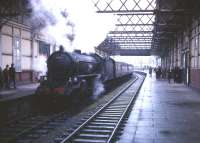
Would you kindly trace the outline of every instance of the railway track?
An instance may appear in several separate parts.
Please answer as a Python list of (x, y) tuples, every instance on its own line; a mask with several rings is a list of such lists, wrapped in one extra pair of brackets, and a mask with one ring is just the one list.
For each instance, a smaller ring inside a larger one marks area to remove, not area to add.
[(127, 113), (128, 113), (129, 109), (134, 102), (135, 99), (137, 94), (132, 94), (128, 92), (127, 93), (127, 89), (137, 80), (137, 78), (127, 86), (100, 109), (95, 113), (88, 119), (81, 124), (78, 128), (74, 130), (71, 134), (64, 138), (59, 141), (58, 140), (55, 142), (66, 143), (76, 142), (79, 143), (107, 143), (112, 142), (114, 138), (119, 127)]
[(64, 121), (68, 118), (69, 118), (69, 113), (63, 112), (61, 113), (60, 113), (52, 115), (40, 115), (28, 117), (23, 120), (13, 122), (5, 127), (0, 129), (0, 142), (5, 143), (13, 143), (11, 142), (20, 143), (25, 142), (27, 143), (32, 141), (32, 140), (37, 138), (48, 133), (49, 131), (53, 129)]
[[(128, 108), (126, 105), (131, 103), (129, 99), (134, 100), (130, 95), (122, 96), (123, 92), (137, 80), (133, 80), (124, 87), (120, 93), (117, 93), (119, 97), (115, 96), (108, 104), (108, 99), (107, 99), (92, 110), (85, 114), (84, 118), (79, 118), (82, 120), (78, 124), (69, 130), (63, 134), (62, 138), (59, 138), (59, 142), (65, 143), (63, 142), (79, 141), (80, 139), (84, 139), (88, 142), (86, 139), (90, 137), (90, 132), (97, 132), (91, 136), (95, 140), (95, 136), (98, 132), (97, 138), (103, 139), (115, 133), (121, 120), (123, 119), (123, 115), (125, 115)], [(46, 115), (42, 114), (43, 115), (34, 115), (22, 118), (24, 120), (15, 120), (11, 122), (5, 126), (0, 128), (0, 142), (5, 143), (32, 143), (40, 138), (45, 136), (55, 129), (62, 126), (72, 117), (72, 113), (65, 110), (64, 112)], [(76, 131), (81, 133), (79, 139)], [(86, 125), (90, 124), (89, 129)], [(102, 126), (103, 130), (98, 127)], [(105, 102), (107, 104), (104, 106)], [(58, 143), (58, 141), (53, 140)], [(73, 137), (77, 137), (76, 139)]]

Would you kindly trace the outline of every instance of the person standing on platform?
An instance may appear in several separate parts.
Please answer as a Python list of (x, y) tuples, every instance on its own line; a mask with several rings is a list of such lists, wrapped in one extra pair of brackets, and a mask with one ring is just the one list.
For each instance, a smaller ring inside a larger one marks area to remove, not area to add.
[(3, 87), (3, 72), (1, 66), (0, 69), (0, 91)]
[(170, 83), (172, 76), (171, 70), (169, 69), (167, 73), (168, 83)]
[(9, 89), (9, 65), (6, 65), (6, 67), (3, 71), (4, 80), (5, 86), (5, 88)]
[(11, 67), (9, 69), (9, 75), (10, 79), (9, 82), (9, 86), (12, 82), (13, 84), (15, 89), (16, 89), (16, 85), (15, 76), (15, 71), (14, 64), (11, 64)]
[(151, 78), (152, 76), (152, 67), (149, 67), (149, 74)]

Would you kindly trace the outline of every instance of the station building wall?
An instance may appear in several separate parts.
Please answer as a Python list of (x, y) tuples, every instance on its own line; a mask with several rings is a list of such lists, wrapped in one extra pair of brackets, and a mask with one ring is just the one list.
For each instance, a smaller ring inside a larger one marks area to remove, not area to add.
[(190, 47), (190, 51), (191, 65), (190, 63), (191, 67), (190, 75), (191, 81), (191, 86), (195, 88), (198, 88), (200, 91), (200, 16), (196, 16), (194, 17), (193, 18), (191, 28)]
[[(10, 66), (13, 62), (14, 63), (16, 70), (16, 80), (19, 82), (36, 82), (37, 76), (38, 76), (38, 72), (35, 68), (35, 61), (37, 61), (37, 59), (40, 55), (44, 55), (39, 52), (39, 43), (44, 42), (43, 39), (37, 38), (40, 36), (37, 36), (33, 37), (31, 31), (30, 27), (22, 24), (11, 21), (10, 21), (3, 25), (3, 26), (0, 31), (0, 65), (3, 71), (7, 64)], [(53, 48), (49, 43), (49, 51), (52, 52)], [(47, 55), (45, 55), (46, 57), (47, 59)]]
[(34, 47), (32, 47), (31, 44), (33, 40), (31, 38), (31, 34), (29, 28), (23, 25), (17, 24), (19, 23), (14, 23), (8, 22), (5, 26), (4, 24), (1, 30), (1, 43), (0, 48), (2, 49), (1, 52), (1, 68), (4, 69), (8, 63), (9, 67), (13, 62), (15, 64), (16, 72), (17, 70), (16, 76), (16, 80), (19, 81), (32, 81), (33, 70), (31, 66), (33, 63), (32, 64), (32, 59), (35, 56), (33, 52), (32, 53), (32, 48), (36, 48)]
[(183, 79), (185, 83), (192, 87), (200, 90), (200, 15), (196, 16), (193, 16), (192, 20), (191, 21), (188, 25), (183, 31), (179, 31), (176, 35), (174, 39), (170, 41), (170, 43), (168, 46), (168, 55), (164, 57), (162, 57), (162, 66), (169, 69), (169, 68), (173, 68), (177, 66), (183, 69)]

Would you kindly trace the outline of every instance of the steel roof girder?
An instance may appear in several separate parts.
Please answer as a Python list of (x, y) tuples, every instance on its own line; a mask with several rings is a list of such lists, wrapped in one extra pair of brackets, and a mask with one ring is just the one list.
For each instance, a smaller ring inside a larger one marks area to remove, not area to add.
[(132, 34), (137, 33), (152, 33), (153, 35), (153, 31), (110, 31), (109, 34), (125, 34), (134, 33)]

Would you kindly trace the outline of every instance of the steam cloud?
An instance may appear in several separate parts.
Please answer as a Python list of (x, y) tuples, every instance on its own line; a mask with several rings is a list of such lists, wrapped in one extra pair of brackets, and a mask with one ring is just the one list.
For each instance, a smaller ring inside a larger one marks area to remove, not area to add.
[(72, 50), (70, 46), (74, 39), (74, 30), (73, 32), (74, 24), (69, 20), (68, 16), (68, 13), (66, 7), (65, 3), (64, 5), (64, 0), (54, 1), (56, 0), (30, 0), (30, 4), (32, 8), (33, 12), (32, 13), (31, 21), (33, 29), (36, 32), (41, 32), (45, 37), (47, 41), (53, 44), (59, 45), (63, 45), (66, 49), (64, 50), (70, 51)]
[(81, 51), (88, 53), (90, 52), (94, 52), (94, 47), (99, 45), (106, 37), (107, 33), (115, 27), (116, 19), (113, 15), (106, 14), (106, 15), (97, 14), (94, 6), (91, 0), (86, 0), (34, 0), (30, 0), (30, 5), (33, 10), (32, 20), (33, 28), (36, 32), (39, 31), (43, 33), (46, 37), (49, 42), (54, 43), (58, 45), (63, 45), (67, 51), (72, 51), (74, 48), (81, 49)]
[(39, 80), (40, 76), (42, 76), (46, 75), (47, 69), (46, 57), (44, 56), (39, 56), (34, 62), (34, 69), (39, 72), (37, 79), (38, 78)]
[(103, 84), (99, 79), (98, 77), (97, 79), (95, 79), (94, 83), (93, 94), (92, 99), (94, 99), (94, 100), (98, 98), (104, 91), (104, 85)]

